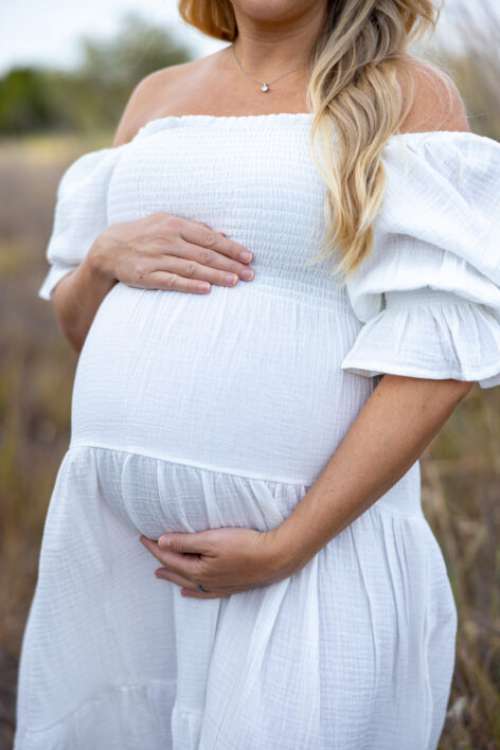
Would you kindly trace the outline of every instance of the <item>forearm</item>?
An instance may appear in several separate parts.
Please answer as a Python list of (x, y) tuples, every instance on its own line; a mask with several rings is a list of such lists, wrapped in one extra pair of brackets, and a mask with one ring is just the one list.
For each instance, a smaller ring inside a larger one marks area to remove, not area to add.
[(80, 351), (96, 313), (104, 297), (117, 282), (109, 273), (104, 271), (99, 260), (99, 255), (95, 250), (97, 246), (93, 246), (81, 264), (73, 271), (62, 278), (53, 291), (52, 298), (58, 324), (62, 332), (76, 351)]
[(315, 482), (290, 515), (275, 531), (278, 557), (293, 569), (305, 563), (327, 543), (384, 494), (408, 471), (474, 384), (451, 380), (433, 380), (385, 375), (365, 403), (335, 452)]

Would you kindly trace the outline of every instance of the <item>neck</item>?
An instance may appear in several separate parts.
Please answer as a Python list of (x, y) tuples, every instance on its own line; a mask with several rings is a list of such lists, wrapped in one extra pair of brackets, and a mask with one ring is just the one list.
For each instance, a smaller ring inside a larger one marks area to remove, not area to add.
[(321, 30), (326, 7), (326, 3), (318, 7), (318, 2), (313, 2), (307, 7), (281, 18), (266, 18), (264, 10), (261, 17), (250, 16), (238, 8), (234, 8), (238, 31), (238, 35), (232, 45), (243, 69), (249, 74), (260, 80), (271, 79), (289, 70), (307, 66), (309, 62), (312, 48)]

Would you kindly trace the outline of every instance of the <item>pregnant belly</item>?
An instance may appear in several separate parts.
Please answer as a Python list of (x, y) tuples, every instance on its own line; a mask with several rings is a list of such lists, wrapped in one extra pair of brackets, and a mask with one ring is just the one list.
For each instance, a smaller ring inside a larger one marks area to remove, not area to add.
[(339, 366), (357, 331), (356, 324), (348, 317), (341, 296), (328, 307), (308, 303), (240, 282), (237, 288), (213, 287), (208, 296), (139, 289), (117, 283), (103, 300), (89, 332), (77, 366), (72, 399), (72, 444), (110, 447), (255, 478), (308, 483), (312, 482), (337, 445), (372, 388), (370, 380), (343, 372)]

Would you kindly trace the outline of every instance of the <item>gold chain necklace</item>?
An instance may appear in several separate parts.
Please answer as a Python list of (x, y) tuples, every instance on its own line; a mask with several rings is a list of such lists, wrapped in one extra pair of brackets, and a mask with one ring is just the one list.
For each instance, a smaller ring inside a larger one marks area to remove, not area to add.
[(252, 78), (243, 68), (234, 50), (234, 46), (231, 44), (231, 48), (234, 57), (238, 65), (244, 74), (259, 84), (259, 90), (264, 93), (270, 91), (270, 85), (281, 79), (281, 78), (294, 72), (301, 69), (304, 66), (301, 66), (278, 77), (273, 80), (268, 82), (262, 81)]

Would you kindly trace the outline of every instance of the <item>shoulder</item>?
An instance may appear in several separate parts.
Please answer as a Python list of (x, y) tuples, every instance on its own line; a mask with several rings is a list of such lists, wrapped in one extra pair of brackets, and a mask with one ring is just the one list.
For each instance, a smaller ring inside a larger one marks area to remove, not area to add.
[(189, 62), (176, 64), (150, 73), (138, 82), (133, 89), (126, 104), (117, 127), (112, 145), (117, 146), (130, 142), (140, 128), (150, 120), (162, 114), (177, 92), (181, 90), (184, 82), (193, 78), (202, 66), (205, 58), (200, 58)]
[(448, 72), (429, 62), (408, 55), (398, 67), (398, 81), (402, 93), (404, 112), (403, 120), (400, 128), (400, 132), (455, 131), (471, 131), (465, 104), (456, 84)]
[(176, 83), (183, 77), (197, 61), (174, 65), (152, 72), (139, 81), (134, 87), (125, 106), (115, 133), (113, 145), (118, 146), (129, 142), (147, 121), (154, 118), (156, 112), (163, 102), (168, 101), (169, 91), (175, 88)]

